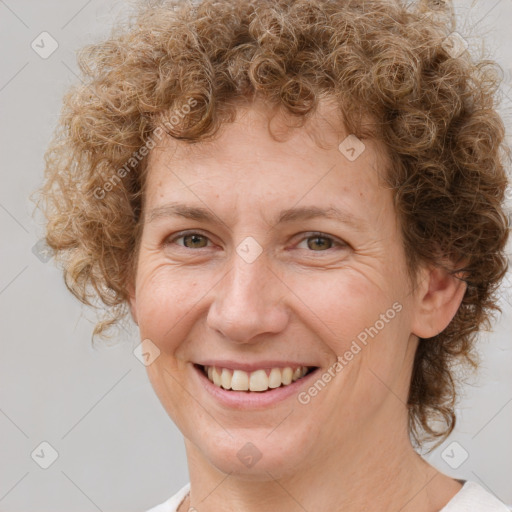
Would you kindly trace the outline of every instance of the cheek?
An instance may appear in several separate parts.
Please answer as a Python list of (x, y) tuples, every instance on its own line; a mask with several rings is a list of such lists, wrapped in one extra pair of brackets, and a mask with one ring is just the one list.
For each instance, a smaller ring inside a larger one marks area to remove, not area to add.
[(303, 314), (302, 321), (308, 318), (312, 325), (313, 330), (321, 334), (322, 338), (337, 354), (341, 354), (359, 334), (379, 320), (379, 315), (390, 309), (396, 298), (392, 298), (393, 293), (387, 293), (381, 283), (376, 283), (360, 272), (348, 268), (309, 277), (302, 276), (289, 279), (291, 289), (297, 290), (297, 296), (301, 298)]
[[(389, 284), (389, 288), (383, 288), (357, 274), (349, 276), (347, 272), (345, 278), (329, 285), (326, 281), (323, 287), (316, 289), (317, 279), (310, 295), (312, 301), (314, 295), (317, 299), (312, 308), (321, 321), (313, 327), (338, 361), (338, 366), (331, 366), (332, 371), (336, 376), (332, 381), (332, 390), (327, 403), (327, 409), (336, 409), (341, 416), (357, 424), (378, 411), (391, 389), (398, 393), (401, 388), (405, 368), (408, 364), (406, 356), (408, 336), (407, 325), (408, 320), (407, 305), (403, 303), (403, 297)], [(308, 319), (314, 317), (309, 313)]]
[(339, 365), (330, 369), (339, 376), (333, 380), (336, 396), (343, 395), (347, 405), (343, 412), (355, 420), (362, 403), (366, 404), (360, 414), (366, 414), (378, 407), (389, 390), (388, 386), (394, 388), (393, 382), (401, 378), (408, 338), (407, 326), (408, 316), (402, 292), (393, 280), (380, 278), (351, 269), (339, 270), (336, 281), (331, 275), (316, 276), (308, 282), (303, 276), (291, 286), (304, 301), (308, 308), (301, 307), (302, 322), (308, 322), (311, 330), (318, 336), (331, 354), (333, 361), (337, 356)]
[(186, 276), (179, 270), (173, 272), (168, 268), (161, 266), (146, 272), (142, 271), (138, 280), (136, 292), (138, 321), (141, 337), (150, 339), (157, 345), (161, 351), (166, 352), (174, 349), (188, 328), (188, 324), (192, 318), (194, 309), (205, 294), (204, 287), (200, 286), (200, 281), (196, 276), (192, 277)]

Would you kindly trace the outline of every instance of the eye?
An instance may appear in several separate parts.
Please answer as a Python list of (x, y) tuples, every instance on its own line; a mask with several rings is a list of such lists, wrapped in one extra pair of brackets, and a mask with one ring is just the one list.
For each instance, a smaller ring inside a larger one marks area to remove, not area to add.
[[(307, 246), (306, 248), (311, 250), (309, 252), (324, 252), (337, 246), (342, 248), (348, 246), (348, 244), (336, 239), (333, 237), (320, 232), (313, 232), (304, 237), (300, 243), (306, 242)], [(206, 248), (210, 239), (205, 235), (199, 232), (182, 232), (173, 237), (166, 240), (164, 244), (168, 245), (177, 243), (178, 240), (183, 240), (183, 243), (176, 244), (187, 249), (199, 249)]]
[(196, 232), (186, 232), (184, 233), (178, 234), (178, 236), (168, 239), (165, 242), (166, 245), (177, 241), (183, 239), (184, 246), (183, 244), (177, 244), (188, 249), (198, 249), (205, 248), (207, 245), (208, 237), (200, 233)]
[(301, 239), (307, 243), (307, 248), (312, 250), (314, 252), (324, 252), (334, 246), (346, 247), (347, 244), (336, 239), (330, 236), (320, 232), (309, 233), (308, 237)]

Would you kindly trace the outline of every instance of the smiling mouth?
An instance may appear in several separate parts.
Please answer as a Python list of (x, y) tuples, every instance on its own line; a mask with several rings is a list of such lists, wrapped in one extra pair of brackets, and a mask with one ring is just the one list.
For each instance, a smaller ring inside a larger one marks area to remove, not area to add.
[(285, 387), (303, 378), (310, 373), (316, 370), (317, 367), (300, 366), (293, 368), (292, 367), (259, 369), (251, 372), (235, 369), (236, 370), (212, 366), (195, 365), (213, 384), (226, 390), (252, 392), (262, 392), (281, 387)]

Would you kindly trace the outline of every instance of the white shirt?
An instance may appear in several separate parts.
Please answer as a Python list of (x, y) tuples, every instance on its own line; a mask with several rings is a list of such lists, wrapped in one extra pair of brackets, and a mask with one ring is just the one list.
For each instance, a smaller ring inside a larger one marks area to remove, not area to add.
[[(485, 490), (482, 486), (475, 482), (466, 480), (461, 489), (447, 504), (440, 512), (511, 512), (512, 508), (505, 505), (492, 494)], [(146, 511), (147, 512), (177, 512), (177, 510), (186, 497), (190, 489), (190, 482), (183, 487), (173, 496), (165, 502)]]

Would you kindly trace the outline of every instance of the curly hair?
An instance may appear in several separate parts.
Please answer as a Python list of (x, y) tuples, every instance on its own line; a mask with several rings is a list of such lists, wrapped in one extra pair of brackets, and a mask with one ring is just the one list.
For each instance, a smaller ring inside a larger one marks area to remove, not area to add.
[[(505, 250), (509, 227), (503, 207), (507, 181), (504, 161), (509, 152), (504, 142), (505, 128), (495, 106), (499, 80), (495, 61), (474, 59), (451, 30), (450, 4), (439, 0), (408, 5), (402, 0), (213, 0), (193, 1), (164, 0), (142, 3), (126, 22), (117, 24), (107, 40), (86, 46), (77, 54), (83, 82), (66, 92), (60, 122), (45, 156), (45, 182), (40, 192), (47, 221), (46, 241), (62, 264), (67, 288), (88, 306), (98, 299), (108, 307), (109, 315), (96, 325), (93, 336), (103, 333), (128, 314), (128, 283), (134, 280), (143, 207), (146, 162), (156, 135), (164, 133), (191, 144), (214, 136), (222, 124), (233, 120), (238, 101), (252, 101), (257, 95), (301, 121), (313, 115), (322, 97), (334, 98), (348, 130), (360, 138), (372, 136), (384, 143), (392, 163), (385, 176), (392, 189), (410, 274), (413, 278), (420, 262), (443, 267), (468, 284), (459, 310), (447, 328), (430, 339), (418, 340), (408, 401), (410, 436), (418, 445), (437, 440), (436, 446), (450, 434), (455, 424), (456, 383), (452, 371), (453, 362), (477, 367), (474, 345), (478, 331), (489, 326), (493, 313), (498, 310), (496, 290), (507, 269)], [(362, 121), (369, 118), (375, 120), (370, 131)]]

